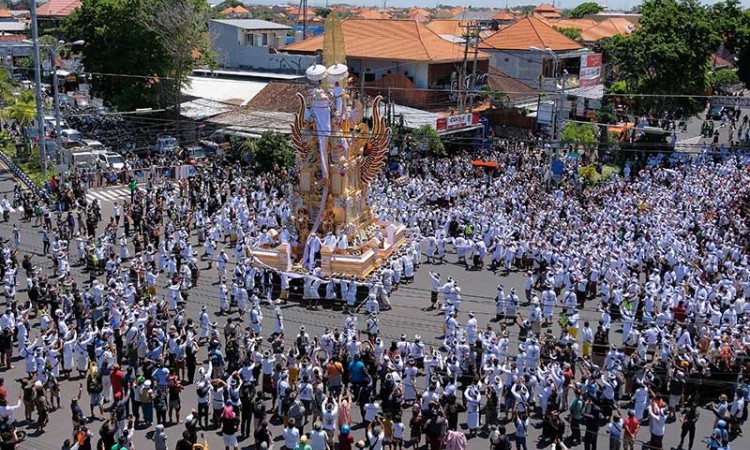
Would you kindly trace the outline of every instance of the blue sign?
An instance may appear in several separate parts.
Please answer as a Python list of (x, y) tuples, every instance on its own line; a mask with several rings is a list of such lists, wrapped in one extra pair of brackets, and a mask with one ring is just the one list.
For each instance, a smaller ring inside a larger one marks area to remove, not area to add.
[(551, 168), (553, 175), (561, 176), (564, 172), (564, 165), (562, 161), (558, 159), (556, 159), (552, 161)]

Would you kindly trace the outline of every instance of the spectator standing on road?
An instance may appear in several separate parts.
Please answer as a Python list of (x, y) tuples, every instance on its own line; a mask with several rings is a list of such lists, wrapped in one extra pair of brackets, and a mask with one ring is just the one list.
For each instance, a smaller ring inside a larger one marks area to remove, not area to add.
[(637, 435), (640, 429), (640, 424), (638, 418), (635, 417), (635, 411), (631, 409), (628, 412), (628, 417), (624, 420), (623, 427), (623, 450), (634, 450), (634, 446)]

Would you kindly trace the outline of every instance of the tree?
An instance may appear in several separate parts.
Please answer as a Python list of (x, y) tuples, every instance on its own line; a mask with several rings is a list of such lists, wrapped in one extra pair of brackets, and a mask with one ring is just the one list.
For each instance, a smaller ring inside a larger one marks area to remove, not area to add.
[(277, 167), (284, 169), (291, 167), (295, 162), (295, 153), (287, 136), (283, 134), (267, 131), (262, 133), (260, 137), (251, 144), (246, 145), (243, 150), (253, 152), (253, 159), (258, 170), (262, 172), (271, 172)]
[[(642, 14), (639, 27), (628, 36), (616, 36), (611, 39), (607, 47), (615, 78), (626, 82), (628, 93), (649, 94), (653, 96), (639, 98), (639, 104), (644, 110), (652, 112), (681, 108), (687, 113), (696, 111), (700, 107), (695, 100), (683, 95), (704, 95), (707, 88), (707, 77), (710, 66), (710, 57), (721, 41), (712, 24), (707, 9), (695, 0), (645, 0), (641, 8)], [(689, 70), (676, 70), (676, 68), (689, 68)]]
[(721, 70), (709, 72), (708, 82), (714, 91), (723, 91), (730, 87), (739, 83), (739, 78), (736, 71), (731, 69), (721, 69)]
[(185, 86), (189, 84), (189, 76), (194, 68), (195, 62), (194, 52), (199, 51), (204, 59), (210, 52), (208, 48), (207, 22), (210, 14), (210, 9), (206, 0), (150, 0), (145, 3), (140, 15), (139, 20), (145, 29), (153, 33), (170, 62), (166, 72), (167, 78), (163, 83), (167, 97), (172, 99), (175, 113), (179, 117), (180, 110), (181, 90)]
[(412, 133), (412, 139), (417, 148), (423, 151), (429, 151), (433, 156), (440, 157), (445, 156), (446, 153), (444, 144), (441, 139), (437, 131), (429, 125), (425, 124), (420, 127)]
[(597, 135), (598, 130), (596, 125), (587, 123), (567, 122), (564, 126), (561, 132), (560, 139), (561, 143), (565, 145), (570, 145), (573, 150), (581, 148), (585, 150), (595, 149), (599, 142)]
[(92, 89), (95, 95), (103, 98), (123, 111), (129, 111), (137, 108), (158, 106), (158, 80), (167, 75), (171, 66), (171, 57), (166, 51), (156, 33), (146, 28), (140, 19), (144, 10), (144, 5), (153, 0), (83, 0), (81, 5), (64, 22), (63, 27), (67, 36), (85, 41), (82, 51), (82, 60), (88, 72), (92, 74)]
[(747, 31), (748, 25), (748, 17), (744, 12), (739, 1), (735, 0), (724, 0), (709, 6), (713, 23), (718, 35), (721, 39), (721, 42), (730, 53), (735, 51), (742, 33)]
[(315, 9), (315, 14), (326, 19), (331, 12), (331, 9), (327, 7), (320, 7)]
[(244, 8), (244, 4), (242, 1), (238, 0), (225, 0), (220, 3), (216, 4), (213, 8), (214, 11), (218, 13), (228, 8), (234, 8), (239, 6), (243, 6)]
[(564, 28), (555, 26), (553, 28), (562, 34), (571, 39), (576, 41), (580, 39), (581, 37), (581, 32), (578, 28), (570, 27)]
[(574, 8), (568, 11), (567, 15), (572, 18), (581, 18), (586, 15), (593, 14), (597, 14), (605, 9), (595, 2), (585, 2), (578, 5)]

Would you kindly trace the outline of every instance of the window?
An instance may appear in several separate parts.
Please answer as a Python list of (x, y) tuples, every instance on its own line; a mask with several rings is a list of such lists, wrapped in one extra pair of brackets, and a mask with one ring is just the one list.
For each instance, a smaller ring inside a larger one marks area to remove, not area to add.
[(257, 34), (249, 33), (244, 34), (244, 39), (243, 46), (265, 47), (269, 45), (268, 36), (266, 33), (255, 33)]
[(263, 47), (268, 46), (268, 43), (267, 34), (263, 33), (258, 33), (260, 34), (255, 34), (254, 45), (254, 46), (259, 47)]
[(554, 60), (550, 59), (544, 59), (542, 63), (542, 73), (545, 78), (553, 78), (557, 75), (554, 74)]

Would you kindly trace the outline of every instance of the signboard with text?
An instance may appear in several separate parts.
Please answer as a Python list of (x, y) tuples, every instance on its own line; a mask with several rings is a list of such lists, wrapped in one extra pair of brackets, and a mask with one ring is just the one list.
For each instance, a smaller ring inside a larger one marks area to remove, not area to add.
[(579, 87), (585, 87), (594, 86), (600, 84), (601, 80), (602, 53), (585, 54), (581, 56), (581, 61), (579, 79)]
[(451, 131), (466, 128), (479, 123), (480, 115), (479, 113), (469, 113), (458, 115), (438, 118), (436, 121), (436, 130), (439, 132)]

